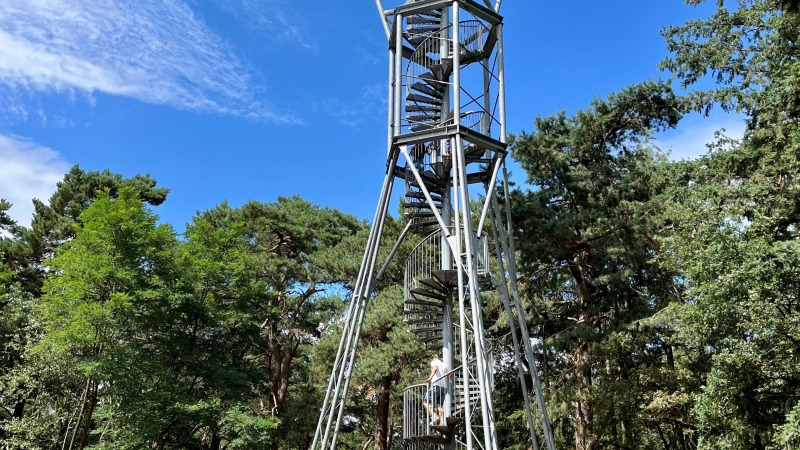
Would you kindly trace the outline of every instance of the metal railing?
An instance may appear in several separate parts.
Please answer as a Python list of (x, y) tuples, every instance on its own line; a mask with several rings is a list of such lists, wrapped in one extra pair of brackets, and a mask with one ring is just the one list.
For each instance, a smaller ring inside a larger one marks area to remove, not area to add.
[[(446, 380), (448, 396), (445, 397), (445, 402), (449, 399), (450, 404), (443, 403), (443, 411), (451, 411), (447, 417), (454, 417), (463, 416), (465, 401), (463, 386), (464, 382), (462, 366), (459, 366), (448, 372), (442, 377), (433, 381), (432, 385), (424, 384), (411, 385), (405, 389), (403, 395), (403, 439), (411, 439), (424, 436), (437, 435), (432, 426), (434, 422), (430, 412), (423, 405), (424, 398), (431, 386), (441, 379)], [(469, 401), (474, 404), (479, 400), (480, 394), (477, 384), (471, 384), (469, 391)], [(475, 359), (468, 364), (470, 371), (474, 373)], [(439, 422), (434, 424), (444, 425), (446, 418), (440, 418)], [(434, 405), (433, 411), (437, 410)]]
[[(452, 83), (448, 80), (453, 70), (454, 41), (453, 36), (453, 25), (451, 24), (434, 33), (417, 34), (409, 33), (413, 36), (428, 36), (417, 45), (406, 67), (405, 76), (406, 98), (412, 91), (410, 86), (419, 82), (427, 85), (442, 92), (449, 90)], [(467, 20), (458, 24), (459, 34), (461, 41), (458, 45), (462, 63), (481, 59), (487, 39), (491, 33), (485, 24), (477, 20)], [(450, 118), (446, 108), (441, 111), (435, 111), (435, 106), (426, 111), (414, 111), (421, 114), (411, 114), (407, 110), (404, 119), (404, 127), (409, 127), (432, 129), (451, 124), (454, 111), (449, 111)], [(486, 113), (487, 112), (459, 111), (462, 125), (478, 131)], [(476, 115), (477, 119), (465, 118), (465, 115)], [(433, 122), (430, 117), (439, 117), (438, 122)], [(496, 120), (492, 116), (488, 122)]]
[[(433, 278), (433, 272), (442, 269), (442, 229), (437, 229), (424, 238), (412, 251), (406, 260), (405, 273), (405, 298), (410, 298), (410, 289), (424, 287), (420, 281)], [(477, 260), (477, 271), (479, 276), (489, 274), (489, 250), (487, 233), (483, 231), (475, 244)], [(451, 254), (451, 265), (455, 270), (458, 266), (455, 257)], [(460, 248), (465, 249), (465, 242), (461, 242)], [(452, 236), (455, 227), (449, 227)], [(461, 232), (462, 236), (466, 237), (466, 233)]]

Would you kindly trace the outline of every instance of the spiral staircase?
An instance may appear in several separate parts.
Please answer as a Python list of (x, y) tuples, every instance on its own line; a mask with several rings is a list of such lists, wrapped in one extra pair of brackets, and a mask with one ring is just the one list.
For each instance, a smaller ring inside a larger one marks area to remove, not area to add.
[[(458, 271), (454, 269), (442, 269), (442, 231), (437, 229), (426, 236), (412, 251), (406, 260), (405, 279), (404, 319), (410, 330), (427, 349), (441, 349), (447, 311), (444, 301), (452, 296), (458, 281)], [(421, 406), (429, 385), (421, 384), (408, 387), (404, 390), (404, 412), (403, 435), (406, 450), (436, 449), (451, 444), (462, 423), (465, 403), (469, 402), (474, 405), (478, 402), (480, 393), (477, 385), (470, 383), (468, 387), (469, 395), (464, 396), (464, 379), (461, 362), (456, 361), (456, 367), (443, 377), (447, 381), (450, 398), (450, 413), (437, 422)], [(479, 242), (478, 272), (482, 283), (490, 283), (490, 277), (488, 265), (488, 237), (483, 233)], [(466, 366), (473, 380), (476, 368), (474, 358)], [(455, 340), (453, 352), (457, 355), (461, 354), (461, 343)], [(471, 342), (473, 331), (468, 329), (466, 342)], [(454, 259), (449, 266), (456, 267)], [(456, 325), (456, 336), (460, 333)]]
[[(421, 405), (429, 386), (421, 384), (404, 389), (403, 449), (412, 450), (499, 450), (499, 442), (494, 414), (491, 345), (487, 342), (482, 312), (481, 291), (496, 290), (507, 313), (532, 449), (538, 450), (537, 428), (543, 432), (548, 450), (555, 449), (518, 289), (513, 241), (494, 192), (508, 183), (505, 159), (507, 155), (505, 105), (505, 74), (502, 45), (503, 18), (500, 14), (501, 0), (393, 0), (401, 4), (391, 9), (383, 8), (383, 0), (375, 0), (389, 44), (388, 150), (383, 185), (348, 310), (312, 445), (313, 450), (335, 450), (341, 425), (346, 419), (347, 396), (366, 308), (376, 288), (404, 240), (415, 233), (421, 238), (406, 260), (404, 318), (410, 330), (427, 349), (442, 348), (445, 361), (453, 368), (446, 376), (445, 417), (436, 419)], [(388, 208), (395, 187), (404, 187), (402, 206), (408, 225), (381, 266), (377, 266)], [(527, 387), (528, 379), (532, 380), (542, 427), (536, 426)], [(476, 198), (469, 195), (476, 183), (483, 196), (480, 215), (472, 213)], [(489, 246), (484, 228), (492, 231), (492, 277), (489, 271)]]
[[(452, 297), (460, 279), (467, 280), (467, 274), (442, 267), (464, 267), (466, 263), (457, 264), (456, 259), (466, 255), (453, 255), (449, 264), (443, 264), (445, 239), (432, 207), (441, 215), (447, 201), (447, 192), (451, 187), (451, 172), (453, 168), (451, 140), (434, 138), (411, 144), (409, 150), (420, 178), (413, 177), (409, 167), (395, 166), (395, 175), (405, 181), (405, 197), (402, 202), (405, 217), (423, 238), (407, 258), (405, 272), (404, 320), (420, 342), (428, 349), (441, 349), (448, 311), (444, 302)], [(407, 16), (404, 39), (414, 48), (405, 72), (405, 124), (411, 133), (436, 131), (454, 123), (455, 113), (447, 110), (451, 76), (453, 72), (454, 52), (458, 50), (461, 67), (481, 59), (489, 32), (479, 20), (466, 21), (456, 25), (448, 24), (440, 9)], [(468, 387), (469, 396), (465, 398), (461, 362), (455, 361), (456, 368), (447, 375), (449, 388), (450, 414), (436, 423), (420, 405), (428, 387), (424, 385), (409, 386), (404, 393), (404, 444), (406, 449), (454, 448), (455, 439), (463, 420), (465, 402), (478, 403), (480, 393), (476, 384)], [(476, 239), (479, 283), (489, 285), (488, 244), (486, 232)], [(476, 144), (463, 141), (465, 160), (468, 165), (481, 164), (485, 167), (492, 162), (485, 155), (486, 149)], [(459, 124), (479, 133), (484, 123), (484, 112), (462, 111), (459, 115)], [(468, 175), (468, 181), (473, 183), (485, 181), (485, 170), (479, 170)], [(452, 37), (454, 25), (459, 27), (460, 43), (455, 45)], [(461, 355), (461, 343), (457, 338), (453, 344), (453, 355)], [(468, 369), (474, 373), (474, 360), (467, 362)], [(456, 325), (456, 337), (461, 332)], [(473, 330), (465, 330), (470, 337)], [(427, 191), (430, 204), (423, 191)]]

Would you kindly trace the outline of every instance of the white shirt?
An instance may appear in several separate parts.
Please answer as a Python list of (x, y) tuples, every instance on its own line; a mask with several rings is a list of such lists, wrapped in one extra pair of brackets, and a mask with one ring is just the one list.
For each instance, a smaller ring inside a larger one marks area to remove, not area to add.
[(432, 380), (433, 384), (445, 388), (447, 387), (447, 382), (446, 378), (444, 378), (447, 372), (447, 368), (444, 362), (437, 358), (431, 359), (431, 368), (437, 370)]

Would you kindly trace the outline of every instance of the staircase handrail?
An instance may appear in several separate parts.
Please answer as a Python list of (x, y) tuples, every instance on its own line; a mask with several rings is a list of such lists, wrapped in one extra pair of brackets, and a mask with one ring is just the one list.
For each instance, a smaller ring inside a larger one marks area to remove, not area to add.
[[(423, 81), (422, 74), (434, 70), (434, 66), (442, 67), (442, 48), (450, 55), (454, 52), (453, 28), (455, 24), (450, 24), (434, 32), (419, 34), (417, 36), (428, 36), (422, 41), (416, 45), (405, 71), (406, 86), (412, 85), (411, 80)], [(491, 32), (487, 26), (479, 20), (465, 20), (458, 24), (460, 37), (464, 40), (459, 43), (459, 51), (463, 54), (479, 55), (483, 50), (484, 41)], [(482, 116), (473, 124), (467, 125), (467, 127), (474, 130), (476, 125), (480, 125), (483, 115), (487, 112), (465, 111), (458, 114), (462, 117), (468, 114), (474, 114)], [(405, 117), (408, 124), (423, 124), (425, 123)], [(440, 127), (445, 124), (430, 124), (431, 129)], [(447, 81), (440, 80), (436, 82), (443, 85), (450, 85)]]
[[(441, 270), (441, 247), (442, 243), (441, 234), (441, 229), (436, 229), (421, 240), (409, 254), (406, 260), (405, 275), (405, 280), (406, 298), (410, 297), (410, 289), (418, 287), (417, 279), (421, 276), (427, 278), (431, 278), (433, 270)], [(477, 253), (477, 270), (479, 275), (484, 275), (489, 273), (488, 259), (488, 233), (484, 230), (478, 240)], [(455, 256), (451, 254), (451, 259), (453, 263), (453, 268), (457, 267)], [(456, 227), (450, 226), (449, 228), (452, 232)]]
[[(408, 439), (437, 434), (431, 426), (433, 419), (427, 409), (422, 407), (422, 401), (430, 386), (443, 379), (447, 379), (448, 387), (450, 394), (450, 417), (457, 416), (464, 407), (463, 384), (463, 363), (430, 383), (415, 384), (405, 388), (403, 392), (403, 438)], [(469, 401), (475, 403), (479, 398), (479, 393), (471, 388)], [(477, 360), (473, 358), (467, 364), (474, 369)], [(440, 417), (439, 425), (450, 426), (445, 420), (444, 424)], [(460, 384), (462, 388), (455, 389)]]

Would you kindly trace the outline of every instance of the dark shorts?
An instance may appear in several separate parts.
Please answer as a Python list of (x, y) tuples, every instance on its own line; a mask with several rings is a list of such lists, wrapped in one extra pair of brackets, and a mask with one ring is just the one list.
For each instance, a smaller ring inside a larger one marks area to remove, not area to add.
[(437, 406), (441, 406), (443, 403), (445, 398), (446, 390), (443, 386), (434, 385), (429, 389), (424, 398), (424, 402), (430, 404), (434, 404)]

